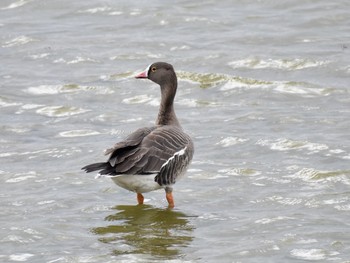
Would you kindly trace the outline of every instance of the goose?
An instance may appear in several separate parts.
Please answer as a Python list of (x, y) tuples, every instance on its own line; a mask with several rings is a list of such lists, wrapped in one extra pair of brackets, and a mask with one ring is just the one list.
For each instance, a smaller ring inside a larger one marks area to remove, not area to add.
[(164, 62), (156, 62), (147, 67), (145, 70), (134, 77), (138, 79), (149, 79), (160, 86), (161, 98), (158, 115), (154, 126), (139, 128), (124, 139), (105, 151), (105, 155), (109, 155), (108, 161), (95, 163), (83, 167), (82, 169), (88, 173), (98, 171), (100, 175), (104, 175), (110, 177), (114, 183), (123, 188), (136, 193), (139, 206), (144, 203), (144, 193), (164, 188), (169, 209), (174, 207), (173, 186), (185, 173), (191, 162), (194, 152), (194, 145), (190, 136), (184, 132), (175, 113), (174, 106), (174, 100), (177, 89), (177, 77), (172, 65)]

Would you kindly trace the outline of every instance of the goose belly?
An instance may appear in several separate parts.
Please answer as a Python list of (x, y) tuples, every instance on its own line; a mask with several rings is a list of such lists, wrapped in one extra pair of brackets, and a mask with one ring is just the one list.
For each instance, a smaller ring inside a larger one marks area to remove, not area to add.
[(111, 177), (114, 183), (121, 187), (130, 191), (136, 192), (139, 193), (144, 193), (156, 190), (163, 188), (163, 187), (158, 184), (154, 179), (156, 174), (142, 175), (130, 175), (126, 174), (124, 175), (119, 175)]

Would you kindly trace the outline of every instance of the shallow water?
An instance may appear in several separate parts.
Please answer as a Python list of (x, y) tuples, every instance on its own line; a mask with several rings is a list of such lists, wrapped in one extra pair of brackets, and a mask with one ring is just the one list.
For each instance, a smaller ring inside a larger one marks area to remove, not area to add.
[[(350, 102), (349, 81), (350, 17), (348, 1), (203, 1), (197, 3), (185, 0), (168, 3), (163, 1), (73, 1), (5, 0), (0, 3), (0, 53), (2, 64), (0, 75), (0, 108), (1, 112), (0, 145), (1, 203), (0, 222), (1, 262), (8, 262), (328, 262), (350, 262), (349, 216), (350, 206), (350, 136)], [(159, 88), (149, 81), (133, 79), (134, 75), (154, 61), (166, 61), (173, 64), (180, 78), (175, 110), (183, 126), (194, 139), (196, 149), (193, 162), (185, 178), (176, 184), (174, 192), (176, 206), (174, 210), (167, 209), (163, 190), (146, 194), (146, 206), (136, 206), (136, 195), (116, 186), (107, 178), (96, 178), (79, 170), (86, 164), (104, 160), (103, 151), (138, 127), (151, 125), (156, 117), (159, 100)]]

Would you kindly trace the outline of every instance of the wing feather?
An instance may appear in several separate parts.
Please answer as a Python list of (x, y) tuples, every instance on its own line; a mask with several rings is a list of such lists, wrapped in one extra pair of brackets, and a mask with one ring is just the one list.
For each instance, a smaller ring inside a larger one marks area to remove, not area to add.
[[(121, 174), (148, 174), (153, 173), (157, 174), (155, 181), (161, 185), (165, 185), (175, 183), (176, 178), (187, 166), (192, 159), (193, 151), (193, 146), (190, 137), (182, 131), (181, 127), (171, 126), (156, 126), (138, 129), (124, 140), (116, 144), (111, 148), (106, 150), (105, 154), (111, 155), (105, 164), (91, 165), (86, 167), (89, 171), (100, 170), (100, 174), (116, 175)], [(185, 149), (187, 149), (186, 154), (178, 154)]]

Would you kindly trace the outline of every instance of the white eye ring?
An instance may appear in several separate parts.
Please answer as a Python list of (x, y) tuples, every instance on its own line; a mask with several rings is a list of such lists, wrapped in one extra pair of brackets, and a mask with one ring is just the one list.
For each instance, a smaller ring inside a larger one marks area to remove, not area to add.
[(152, 67), (151, 70), (153, 72), (157, 71), (156, 70), (156, 67)]

